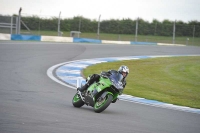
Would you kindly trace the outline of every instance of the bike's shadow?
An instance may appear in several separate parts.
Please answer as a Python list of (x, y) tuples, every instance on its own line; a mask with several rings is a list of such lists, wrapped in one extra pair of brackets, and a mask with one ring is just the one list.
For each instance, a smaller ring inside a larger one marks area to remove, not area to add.
[(84, 111), (84, 113), (91, 112), (97, 114), (105, 114), (118, 115), (120, 114), (120, 111), (115, 110), (111, 108), (109, 110), (109, 107), (105, 110), (103, 112), (99, 113), (94, 112), (93, 108), (89, 106), (83, 106), (79, 108), (73, 107), (72, 105), (72, 107), (78, 111), (79, 109), (81, 113), (82, 110), (82, 114)]

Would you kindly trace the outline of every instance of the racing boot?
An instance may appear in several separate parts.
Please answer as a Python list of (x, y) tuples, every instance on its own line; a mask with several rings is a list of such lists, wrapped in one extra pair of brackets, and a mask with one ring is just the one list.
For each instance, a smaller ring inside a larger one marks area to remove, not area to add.
[(90, 86), (89, 85), (87, 82), (84, 86), (77, 88), (78, 91), (83, 92), (86, 90), (88, 90), (86, 89)]

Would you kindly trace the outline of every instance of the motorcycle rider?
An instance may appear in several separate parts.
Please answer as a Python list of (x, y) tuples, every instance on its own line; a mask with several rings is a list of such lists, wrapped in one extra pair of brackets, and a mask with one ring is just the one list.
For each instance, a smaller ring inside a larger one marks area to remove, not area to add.
[[(111, 75), (111, 73), (115, 72), (119, 73), (123, 75), (123, 78), (121, 82), (122, 82), (123, 86), (124, 89), (126, 85), (126, 78), (129, 73), (129, 68), (127, 66), (123, 65), (119, 67), (118, 71), (114, 70), (110, 70), (106, 72), (102, 72), (101, 75), (109, 75), (107, 76)], [(78, 91), (83, 92), (86, 90), (87, 90), (87, 88), (95, 82), (98, 82), (100, 78), (100, 75), (96, 74), (93, 74), (93, 75), (88, 78), (90, 79), (86, 79), (86, 81), (87, 83), (83, 86), (81, 88), (77, 88)]]

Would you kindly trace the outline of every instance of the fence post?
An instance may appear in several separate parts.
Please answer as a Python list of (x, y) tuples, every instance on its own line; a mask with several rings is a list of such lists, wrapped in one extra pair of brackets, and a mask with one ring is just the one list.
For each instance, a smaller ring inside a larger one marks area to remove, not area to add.
[(137, 42), (137, 38), (138, 30), (138, 24), (139, 16), (136, 21), (136, 25), (135, 38), (136, 43)]
[(79, 31), (80, 33), (81, 25), (81, 16), (79, 19)]
[(100, 19), (101, 15), (99, 15), (98, 27), (97, 32), (97, 39), (99, 39), (99, 35), (100, 23)]
[(17, 34), (20, 34), (21, 26), (21, 12), (22, 8), (20, 7), (18, 18), (17, 27)]
[(61, 36), (60, 31), (60, 18), (61, 12), (59, 13), (58, 24), (58, 36)]
[(11, 23), (10, 30), (10, 34), (12, 34), (13, 22), (13, 16), (11, 16)]
[(18, 16), (16, 16), (16, 21), (15, 28), (16, 26), (15, 30), (15, 34), (19, 33), (18, 32)]
[(173, 30), (173, 44), (175, 44), (175, 26), (176, 20), (174, 21)]
[(193, 44), (194, 46), (194, 42), (195, 30), (195, 26), (194, 24), (193, 31)]

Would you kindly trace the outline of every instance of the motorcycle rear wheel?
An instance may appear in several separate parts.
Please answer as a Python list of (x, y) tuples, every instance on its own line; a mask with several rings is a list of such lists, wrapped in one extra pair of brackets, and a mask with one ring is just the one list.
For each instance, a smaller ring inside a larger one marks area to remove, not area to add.
[(78, 93), (76, 93), (72, 100), (72, 103), (74, 107), (78, 107), (79, 108), (83, 106), (84, 104), (84, 103)]
[(112, 102), (113, 96), (109, 94), (107, 94), (104, 99), (99, 100), (101, 99), (97, 99), (97, 101), (95, 103), (94, 107), (94, 111), (97, 113), (99, 113), (105, 110), (110, 104)]

